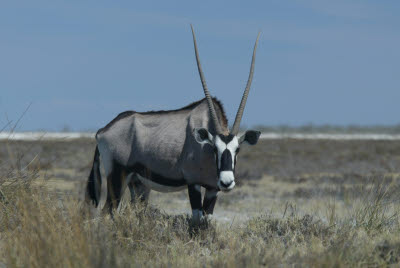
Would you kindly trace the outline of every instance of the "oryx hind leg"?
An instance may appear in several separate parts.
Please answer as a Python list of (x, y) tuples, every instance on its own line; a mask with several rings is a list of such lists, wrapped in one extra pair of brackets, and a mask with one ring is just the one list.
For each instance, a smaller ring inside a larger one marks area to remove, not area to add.
[(137, 201), (135, 200), (140, 200), (142, 203), (147, 204), (150, 192), (150, 189), (143, 184), (138, 177), (137, 173), (132, 173), (131, 178), (129, 181), (128, 185), (131, 195), (131, 203), (133, 204)]
[(127, 173), (125, 169), (121, 165), (114, 163), (111, 172), (107, 176), (107, 197), (106, 202), (103, 208), (103, 213), (107, 213), (107, 212), (112, 214), (113, 210), (118, 208), (122, 197), (127, 185)]

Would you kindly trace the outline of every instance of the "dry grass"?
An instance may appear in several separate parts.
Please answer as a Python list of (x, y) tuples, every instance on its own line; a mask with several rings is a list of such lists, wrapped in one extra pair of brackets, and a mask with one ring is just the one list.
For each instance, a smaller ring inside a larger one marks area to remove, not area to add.
[[(3, 157), (0, 163), (0, 187), (2, 194), (0, 201), (0, 267), (53, 267), (178, 266), (193, 267), (216, 266), (228, 267), (259, 266), (330, 267), (365, 266), (398, 266), (400, 262), (400, 229), (399, 176), (393, 159), (398, 145), (377, 143), (355, 144), (349, 142), (351, 149), (331, 144), (318, 144), (288, 141), (261, 145), (253, 154), (265, 156), (257, 160), (259, 166), (268, 166), (271, 171), (267, 177), (263, 168), (261, 179), (245, 181), (230, 194), (222, 195), (217, 203), (216, 212), (217, 220), (198, 230), (194, 230), (187, 215), (189, 205), (185, 192), (173, 194), (152, 194), (149, 207), (132, 206), (125, 202), (115, 217), (99, 216), (78, 198), (90, 164), (91, 151), (83, 146), (93, 146), (92, 141), (80, 141), (75, 150), (64, 144), (45, 144), (15, 145), (9, 151), (16, 155), (20, 148), (22, 158)], [(345, 169), (340, 162), (334, 171), (333, 161), (342, 158), (349, 160)], [(310, 166), (310, 158), (322, 159), (325, 166)], [(353, 166), (362, 167), (365, 162), (371, 165), (366, 169), (358, 169), (348, 173), (348, 168)], [(245, 151), (243, 164), (256, 157)], [(381, 150), (381, 162), (376, 155), (376, 148)], [(37, 149), (45, 153), (35, 158)], [(332, 149), (331, 159), (325, 153)], [(221, 220), (221, 215), (226, 216), (229, 220)], [(0, 153), (6, 151), (1, 146)], [(235, 215), (242, 215), (238, 220)], [(369, 172), (374, 169), (380, 172)]]
[(333, 215), (332, 221), (328, 223), (310, 215), (299, 216), (293, 206), (289, 204), (283, 217), (279, 218), (266, 214), (250, 219), (241, 226), (230, 227), (213, 222), (208, 228), (194, 232), (190, 226), (190, 220), (184, 216), (170, 216), (153, 208), (125, 206), (112, 220), (109, 216), (92, 218), (80, 203), (75, 200), (61, 199), (44, 188), (23, 184), (11, 187), (3, 186), (5, 199), (1, 203), (0, 235), (1, 239), (0, 262), (8, 267), (101, 267), (124, 266), (188, 266), (192, 267), (215, 266), (234, 267), (272, 265), (327, 266), (377, 266), (398, 263), (400, 254), (399, 220), (398, 213), (399, 206), (385, 203), (387, 190), (381, 185), (377, 185), (363, 196), (371, 202), (362, 202), (344, 218), (337, 218)]

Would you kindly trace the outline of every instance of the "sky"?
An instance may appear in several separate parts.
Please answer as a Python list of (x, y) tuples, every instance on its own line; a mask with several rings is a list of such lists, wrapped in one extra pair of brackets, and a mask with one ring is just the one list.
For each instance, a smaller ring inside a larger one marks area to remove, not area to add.
[(191, 22), (195, 29), (202, 66), (210, 92), (223, 102), (229, 121), (233, 122), (248, 77), (252, 51), (258, 31), (262, 32), (257, 52), (254, 79), (242, 121), (244, 128), (259, 125), (284, 125), (297, 126), (305, 124), (360, 125), (391, 125), (400, 123), (400, 1), (341, 0), (329, 1), (324, 0), (214, 1), (36, 1), (0, 1), (0, 130), (10, 122), (14, 125), (26, 110), (16, 129), (22, 131), (38, 130), (57, 131), (65, 128), (76, 131), (96, 130), (104, 126), (119, 113), (126, 110), (142, 111), (179, 108), (204, 97), (196, 65), (190, 27)]

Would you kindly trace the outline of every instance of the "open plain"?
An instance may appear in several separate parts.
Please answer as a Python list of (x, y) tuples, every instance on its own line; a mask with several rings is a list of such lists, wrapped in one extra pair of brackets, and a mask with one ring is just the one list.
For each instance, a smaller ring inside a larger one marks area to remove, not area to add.
[[(243, 148), (239, 154), (236, 174), (238, 186), (229, 193), (219, 193), (214, 219), (195, 231), (188, 216), (191, 212), (187, 191), (166, 194), (152, 191), (148, 207), (129, 205), (128, 190), (115, 218), (102, 215), (84, 202), (84, 188), (91, 167), (95, 145), (94, 138), (81, 138), (70, 140), (18, 141), (8, 140), (0, 141), (0, 266), (15, 267), (25, 266), (46, 267), (178, 266), (202, 267), (207, 266), (241, 267), (248, 266), (340, 267), (345, 266), (399, 266), (400, 258), (400, 140), (359, 140), (263, 139), (254, 147)], [(105, 193), (103, 188), (102, 198), (104, 203)]]

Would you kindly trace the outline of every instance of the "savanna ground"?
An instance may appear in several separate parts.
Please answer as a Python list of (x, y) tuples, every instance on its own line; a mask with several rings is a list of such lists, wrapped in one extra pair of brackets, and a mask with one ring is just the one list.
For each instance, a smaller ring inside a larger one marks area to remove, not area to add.
[(183, 266), (197, 267), (210, 266), (240, 267), (245, 266), (337, 267), (346, 266), (399, 266), (400, 259), (400, 141), (344, 141), (283, 139), (279, 140), (261, 140), (256, 146), (242, 149), (238, 159), (237, 176), (237, 186), (231, 193), (219, 195), (214, 220), (194, 231), (188, 216), (191, 212), (186, 191), (169, 194), (151, 192), (149, 207), (130, 205), (128, 194), (113, 219), (108, 216), (102, 216), (83, 202), (85, 183), (91, 167), (95, 145), (93, 139), (80, 139), (71, 141), (38, 141), (34, 142), (0, 141), (0, 263), (0, 267), (50, 267)]

